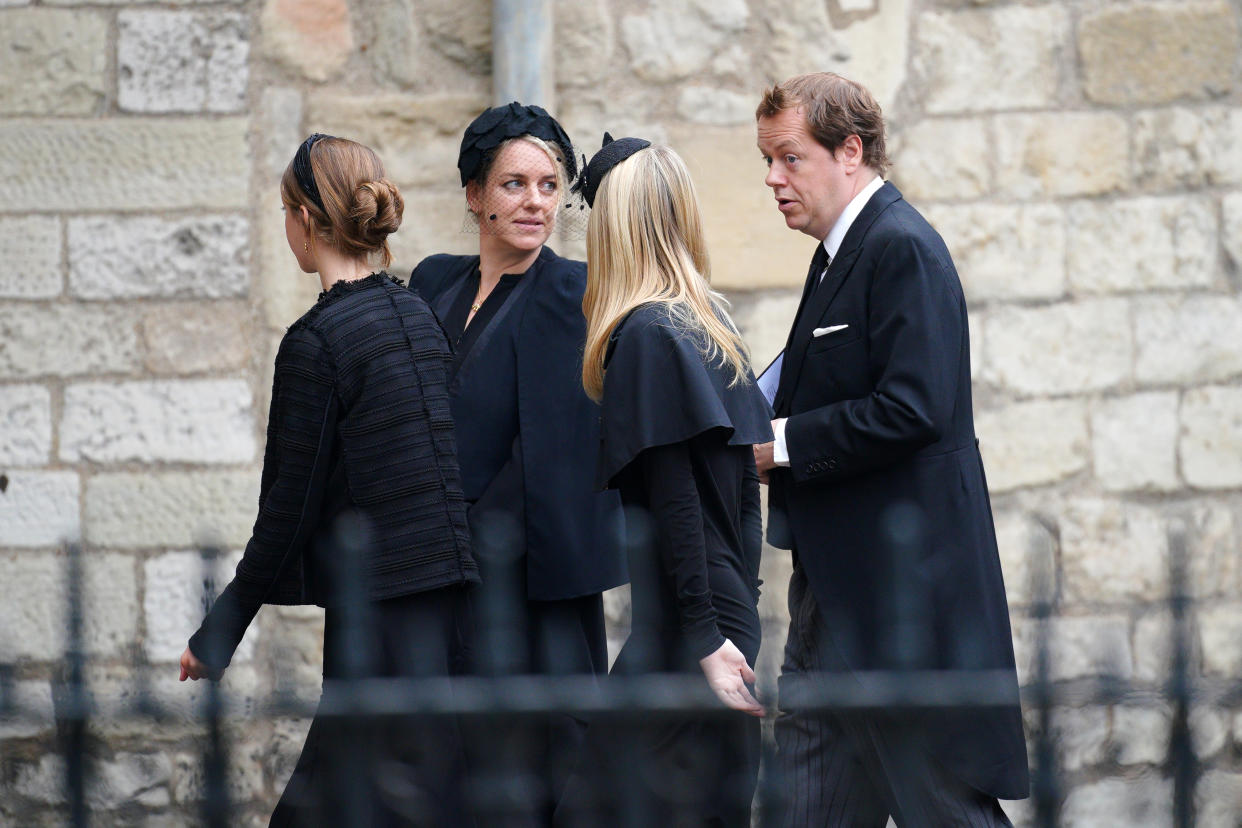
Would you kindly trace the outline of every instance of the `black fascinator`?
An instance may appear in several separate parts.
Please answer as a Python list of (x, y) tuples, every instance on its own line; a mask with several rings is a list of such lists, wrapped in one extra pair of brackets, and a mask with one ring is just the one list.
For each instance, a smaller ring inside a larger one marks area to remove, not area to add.
[(587, 204), (592, 207), (600, 183), (605, 175), (615, 166), (640, 150), (651, 146), (651, 142), (640, 138), (630, 137), (614, 140), (610, 134), (605, 132), (601, 149), (586, 164), (581, 177), (575, 187), (580, 190)]
[(527, 106), (512, 102), (506, 105), (490, 108), (478, 116), (467, 128), (463, 136), (458, 162), (462, 186), (474, 178), (487, 155), (505, 140), (527, 134), (558, 145), (565, 156), (564, 161), (570, 182), (579, 174), (573, 148), (568, 136), (557, 120), (541, 107), (533, 105)]

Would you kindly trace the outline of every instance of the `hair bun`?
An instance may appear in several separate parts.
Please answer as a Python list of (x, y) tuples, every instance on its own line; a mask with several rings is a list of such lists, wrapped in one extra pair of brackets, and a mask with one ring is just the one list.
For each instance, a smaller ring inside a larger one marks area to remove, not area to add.
[(374, 181), (364, 182), (355, 189), (350, 207), (350, 217), (356, 226), (359, 238), (368, 246), (379, 247), (389, 235), (397, 231), (402, 221), (404, 201), (397, 187), (389, 179), (384, 178)]

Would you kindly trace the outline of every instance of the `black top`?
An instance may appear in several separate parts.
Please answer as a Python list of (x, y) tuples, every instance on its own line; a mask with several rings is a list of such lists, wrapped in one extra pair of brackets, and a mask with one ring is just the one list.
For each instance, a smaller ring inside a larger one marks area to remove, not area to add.
[(728, 636), (753, 664), (759, 648), (758, 577), (761, 543), (761, 515), (752, 444), (772, 440), (766, 405), (749, 372), (743, 381), (731, 387), (731, 370), (707, 362), (690, 335), (678, 328), (662, 305), (650, 304), (636, 309), (613, 332), (605, 371), (600, 479), (619, 488), (627, 511), (634, 631), (616, 665), (621, 672), (660, 669), (697, 669), (697, 660), (716, 650)]
[(470, 309), (479, 288), (481, 275), (477, 267), (465, 280), (461, 289), (450, 306), (448, 312), (441, 320), (454, 352), (453, 373), (456, 374), (464, 360), (518, 284), (522, 274), (503, 274), (471, 320)]
[[(525, 274), (505, 275), (461, 337), (462, 351), (450, 387), (466, 499), (472, 503), (472, 518), (482, 519), (481, 511), (496, 512), (497, 521), (516, 527), (525, 556), (527, 597), (533, 600), (562, 600), (595, 594), (625, 582), (620, 499), (615, 492), (597, 493), (592, 488), (599, 437), (599, 408), (584, 393), (581, 382), (581, 360), (586, 324), (580, 307), (586, 280), (585, 264), (559, 257), (545, 246)], [(458, 336), (478, 284), (479, 256), (436, 255), (423, 260), (411, 275), (411, 288), (427, 299), (453, 336)]]
[(252, 537), (234, 576), (190, 642), (192, 652), (214, 670), (224, 668), (261, 603), (329, 605), (339, 600), (332, 587), (339, 579), (332, 562), (317, 553), (332, 551), (337, 518), (349, 512), (362, 536), (367, 570), (360, 574), (367, 599), (380, 600), (479, 579), (471, 553), (448, 399), (449, 346), (428, 305), (385, 274), (374, 274), (362, 280), (336, 283), (284, 336), (276, 359), (258, 513)]

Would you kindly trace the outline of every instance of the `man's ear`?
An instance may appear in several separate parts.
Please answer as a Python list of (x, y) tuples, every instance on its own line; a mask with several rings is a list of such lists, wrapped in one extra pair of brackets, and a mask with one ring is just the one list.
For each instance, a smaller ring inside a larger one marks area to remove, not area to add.
[(857, 134), (850, 134), (834, 154), (838, 162), (846, 168), (846, 173), (854, 173), (858, 167), (863, 166), (863, 149), (861, 139)]

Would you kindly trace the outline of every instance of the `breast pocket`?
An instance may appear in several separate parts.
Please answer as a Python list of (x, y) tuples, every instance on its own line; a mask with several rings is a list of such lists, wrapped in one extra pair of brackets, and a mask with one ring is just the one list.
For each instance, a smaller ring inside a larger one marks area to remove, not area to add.
[(824, 353), (861, 342), (862, 338), (861, 327), (852, 325), (848, 327), (812, 338), (807, 348), (807, 355)]

